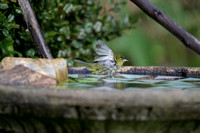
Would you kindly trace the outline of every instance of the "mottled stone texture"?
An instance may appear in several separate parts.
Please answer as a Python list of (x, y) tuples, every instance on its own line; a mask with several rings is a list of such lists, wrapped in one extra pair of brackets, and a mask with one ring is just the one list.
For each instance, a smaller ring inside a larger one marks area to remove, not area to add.
[(30, 69), (22, 65), (19, 65), (9, 70), (5, 69), (0, 69), (0, 84), (9, 85), (25, 85), (42, 86), (55, 86), (57, 83), (56, 79), (44, 75)]
[(102, 90), (61, 90), (54, 88), (49, 88), (21, 87), (6, 86), (0, 85), (0, 129), (13, 130), (20, 133), (29, 131), (30, 132), (52, 133), (54, 132), (59, 133), (76, 132), (97, 133), (95, 132), (104, 133), (123, 132), (127, 133), (132, 132), (152, 133), (157, 132), (159, 133), (164, 132), (170, 133), (177, 132), (193, 132), (194, 133), (200, 130), (199, 122), (200, 120), (200, 90), (147, 90), (114, 90), (110, 91)]

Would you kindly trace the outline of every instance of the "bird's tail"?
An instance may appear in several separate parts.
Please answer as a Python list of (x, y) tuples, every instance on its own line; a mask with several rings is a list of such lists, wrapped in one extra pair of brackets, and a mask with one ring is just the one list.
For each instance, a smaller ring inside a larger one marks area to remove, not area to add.
[(86, 65), (89, 63), (83, 61), (74, 59), (73, 61), (79, 63)]
[(99, 63), (96, 63), (92, 61), (90, 62), (86, 62), (79, 60), (74, 59), (73, 61), (79, 63), (83, 64), (88, 70), (93, 72), (97, 71), (97, 72), (101, 70), (103, 67), (104, 66)]

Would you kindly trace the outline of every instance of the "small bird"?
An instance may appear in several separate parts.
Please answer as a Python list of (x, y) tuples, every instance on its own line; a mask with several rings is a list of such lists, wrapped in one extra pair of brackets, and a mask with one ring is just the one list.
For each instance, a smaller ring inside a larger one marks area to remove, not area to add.
[(123, 58), (123, 57), (118, 54), (114, 54), (113, 52), (103, 41), (99, 40), (96, 45), (96, 50), (95, 50), (98, 55), (99, 56), (96, 56), (94, 60), (89, 62), (86, 62), (78, 60), (74, 60), (74, 61), (82, 64), (86, 66), (86, 68), (90, 71), (92, 71), (92, 74), (110, 75), (114, 75), (118, 69), (120, 69), (124, 62), (129, 60)]

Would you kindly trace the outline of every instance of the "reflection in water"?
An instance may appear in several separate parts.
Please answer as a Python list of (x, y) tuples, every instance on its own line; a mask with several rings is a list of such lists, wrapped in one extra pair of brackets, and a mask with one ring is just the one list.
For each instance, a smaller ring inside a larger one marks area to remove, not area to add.
[(57, 88), (70, 89), (103, 89), (107, 90), (114, 89), (121, 89), (125, 90), (136, 89), (185, 89), (189, 88), (191, 89), (195, 89), (199, 88), (200, 84), (200, 79), (196, 78), (186, 78), (174, 76), (168, 76), (142, 75), (138, 75), (120, 74), (113, 77), (108, 76), (104, 75), (87, 75), (69, 74), (68, 82), (67, 86), (60, 86)]

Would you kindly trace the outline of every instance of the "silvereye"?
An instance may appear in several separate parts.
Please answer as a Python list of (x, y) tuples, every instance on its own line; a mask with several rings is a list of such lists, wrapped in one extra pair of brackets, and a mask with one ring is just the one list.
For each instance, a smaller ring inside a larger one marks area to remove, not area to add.
[(74, 60), (74, 61), (82, 64), (86, 66), (86, 68), (90, 71), (92, 71), (92, 74), (96, 74), (105, 75), (105, 74), (110, 75), (114, 75), (118, 69), (120, 69), (124, 62), (129, 60), (124, 59), (122, 56), (121, 56), (117, 54), (114, 54), (112, 50), (102, 41), (98, 40), (96, 46), (96, 50), (95, 50), (98, 55), (99, 56), (96, 56), (94, 60), (89, 62), (85, 62), (78, 60)]

